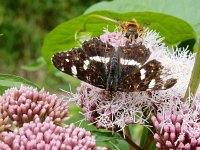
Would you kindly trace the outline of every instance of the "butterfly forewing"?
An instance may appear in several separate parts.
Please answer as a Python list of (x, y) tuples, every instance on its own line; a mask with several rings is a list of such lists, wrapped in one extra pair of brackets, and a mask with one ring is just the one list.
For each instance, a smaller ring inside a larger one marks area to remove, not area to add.
[(110, 58), (112, 56), (114, 49), (114, 47), (107, 43), (102, 42), (101, 40), (97, 38), (94, 38), (88, 41), (85, 41), (82, 45), (83, 49), (85, 53), (88, 57), (95, 57), (106, 58)]
[(104, 88), (105, 88), (105, 83), (106, 79), (105, 70), (104, 64), (90, 59), (84, 52), (81, 48), (75, 48), (69, 51), (57, 53), (53, 55), (52, 60), (52, 61), (56, 68), (65, 73), (75, 77), (79, 79), (97, 87)]
[(82, 45), (83, 50), (85, 54), (89, 57), (89, 59), (99, 63), (100, 65), (104, 67), (104, 70), (101, 70), (106, 76), (107, 77), (109, 71), (110, 63), (112, 57), (115, 50), (115, 48), (109, 44), (107, 43), (102, 42), (101, 40), (97, 38), (93, 38), (88, 41), (85, 41)]

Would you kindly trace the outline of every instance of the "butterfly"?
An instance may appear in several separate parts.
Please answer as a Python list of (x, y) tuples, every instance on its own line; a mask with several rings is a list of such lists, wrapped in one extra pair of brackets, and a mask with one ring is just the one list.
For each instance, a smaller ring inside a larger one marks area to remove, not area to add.
[(163, 90), (171, 88), (175, 83), (176, 85), (177, 80), (173, 78), (169, 78), (168, 75), (164, 71), (165, 69), (160, 62), (155, 59), (147, 61), (151, 53), (150, 50), (140, 43), (138, 44), (133, 44), (125, 46), (114, 47), (107, 43), (102, 42), (99, 38), (94, 38), (82, 43), (82, 48), (72, 48), (72, 50), (55, 53), (52, 58), (52, 62), (57, 69), (65, 73), (77, 78), (94, 86), (100, 88), (104, 89), (112, 95), (117, 91), (128, 92), (144, 91), (157, 90)]

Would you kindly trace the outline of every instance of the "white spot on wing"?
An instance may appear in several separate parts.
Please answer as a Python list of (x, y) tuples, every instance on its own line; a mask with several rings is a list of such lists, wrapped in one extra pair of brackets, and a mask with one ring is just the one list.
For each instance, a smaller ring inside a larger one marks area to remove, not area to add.
[(155, 86), (155, 79), (152, 79), (149, 84), (148, 87), (149, 88), (151, 89), (152, 88)]
[(141, 69), (140, 71), (141, 77), (140, 75), (141, 80), (145, 79), (145, 75), (146, 71), (145, 69)]
[(160, 78), (163, 79), (165, 77), (162, 75), (160, 75)]
[(69, 62), (69, 59), (66, 58), (65, 61), (68, 62)]
[(85, 71), (86, 70), (88, 69), (88, 66), (90, 62), (87, 60), (85, 60), (84, 63), (83, 67)]
[(61, 71), (64, 71), (64, 67), (63, 68), (62, 66)]
[(106, 57), (94, 56), (95, 57), (90, 57), (90, 60), (93, 60), (98, 62), (107, 63), (110, 61), (110, 57)]
[(103, 63), (107, 63), (111, 60), (110, 59), (109, 57), (103, 57)]
[(94, 60), (98, 62), (101, 62), (101, 60), (99, 56), (93, 56), (95, 57), (90, 57), (91, 60)]
[(136, 62), (138, 61), (133, 60), (120, 58), (120, 64), (123, 65), (135, 65), (140, 66), (140, 63)]
[(73, 65), (71, 68), (72, 74), (76, 76), (77, 75), (77, 71), (76, 66)]
[(161, 89), (166, 89), (165, 85), (163, 85)]

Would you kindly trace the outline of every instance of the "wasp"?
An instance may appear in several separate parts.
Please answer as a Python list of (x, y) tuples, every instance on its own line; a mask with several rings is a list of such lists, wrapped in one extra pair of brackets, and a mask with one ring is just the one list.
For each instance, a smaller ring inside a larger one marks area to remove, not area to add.
[(144, 29), (143, 27), (134, 20), (127, 22), (122, 22), (120, 26), (121, 26), (121, 29), (123, 33), (125, 36), (126, 37), (131, 41), (131, 43), (137, 39), (139, 37), (143, 37)]

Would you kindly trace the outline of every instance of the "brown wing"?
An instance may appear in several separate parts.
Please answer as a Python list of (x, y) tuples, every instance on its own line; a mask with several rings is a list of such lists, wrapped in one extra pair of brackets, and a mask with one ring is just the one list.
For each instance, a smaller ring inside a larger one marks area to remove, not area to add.
[(135, 44), (127, 46), (123, 47), (119, 47), (118, 50), (118, 51), (120, 58), (119, 64), (120, 66), (120, 71), (121, 77), (119, 77), (123, 79), (126, 78), (130, 74), (138, 71), (141, 66), (146, 62), (150, 55), (150, 51), (144, 45), (138, 44)]
[(118, 89), (119, 91), (130, 92), (139, 91), (158, 90), (162, 90), (170, 88), (176, 83), (176, 79), (171, 78), (166, 80), (165, 81), (163, 77), (167, 77), (165, 76), (167, 75), (163, 74), (163, 68), (164, 68), (161, 64), (161, 63), (156, 60), (151, 60), (140, 68), (139, 68), (137, 72), (134, 71), (134, 72), (128, 75), (124, 78), (121, 78), (119, 81), (119, 85)]
[(52, 61), (55, 67), (59, 70), (63, 72), (79, 79), (97, 87), (101, 88), (105, 88), (105, 83), (106, 79), (104, 64), (90, 59), (84, 52), (81, 48), (75, 48), (70, 51), (62, 52), (54, 54), (52, 58)]
[(94, 39), (91, 39), (88, 41), (83, 42), (82, 46), (83, 50), (88, 57), (93, 57), (97, 56), (102, 57), (111, 57), (113, 53), (114, 49), (114, 47), (107, 43), (102, 42), (101, 40), (97, 38), (92, 38)]

